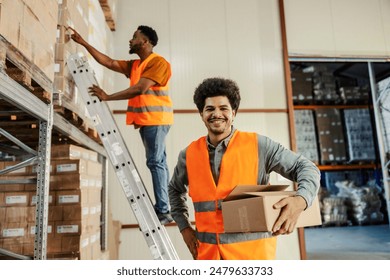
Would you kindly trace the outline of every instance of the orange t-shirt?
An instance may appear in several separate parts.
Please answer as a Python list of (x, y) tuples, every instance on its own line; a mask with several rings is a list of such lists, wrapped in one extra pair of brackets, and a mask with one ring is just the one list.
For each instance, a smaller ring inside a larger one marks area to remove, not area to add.
[[(162, 86), (166, 86), (168, 82), (171, 75), (171, 69), (170, 65), (164, 58), (160, 56), (156, 56), (156, 57), (150, 60), (141, 75), (141, 78), (146, 78), (152, 80), (158, 84), (156, 85)], [(132, 65), (135, 60), (131, 60), (127, 61), (125, 60), (121, 60), (117, 62), (119, 62), (120, 66), (123, 70), (124, 73), (128, 73), (126, 76), (131, 79), (131, 71)]]

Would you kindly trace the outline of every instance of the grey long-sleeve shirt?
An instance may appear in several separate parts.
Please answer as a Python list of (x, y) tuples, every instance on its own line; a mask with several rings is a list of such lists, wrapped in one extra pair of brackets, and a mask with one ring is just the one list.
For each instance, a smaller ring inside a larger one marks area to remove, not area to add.
[[(317, 193), (320, 186), (320, 171), (311, 161), (302, 156), (295, 153), (276, 142), (265, 136), (258, 135), (258, 155), (259, 159), (258, 174), (258, 185), (264, 185), (269, 183), (269, 176), (272, 171), (278, 173), (284, 177), (298, 183), (297, 194), (305, 199), (308, 206), (310, 206)], [(190, 225), (187, 201), (188, 185), (188, 180), (186, 164), (186, 148), (180, 152), (173, 176), (169, 184), (169, 196), (172, 216), (178, 225), (180, 231)], [(230, 140), (235, 130), (234, 128), (230, 135), (215, 147), (207, 140), (211, 168), (215, 182), (218, 182), (221, 161)]]

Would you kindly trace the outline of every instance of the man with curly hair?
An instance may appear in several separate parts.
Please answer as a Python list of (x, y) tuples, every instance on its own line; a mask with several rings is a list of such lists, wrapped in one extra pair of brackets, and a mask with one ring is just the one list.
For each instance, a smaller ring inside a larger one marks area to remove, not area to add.
[[(289, 234), (294, 230), (299, 215), (311, 204), (320, 186), (320, 173), (318, 169), (311, 161), (287, 149), (265, 136), (253, 133), (239, 131), (232, 125), (240, 104), (240, 93), (237, 84), (230, 79), (218, 78), (205, 79), (196, 89), (193, 98), (201, 117), (207, 129), (208, 134), (191, 143), (187, 148), (180, 152), (173, 176), (169, 184), (169, 195), (173, 218), (176, 222), (187, 246), (194, 259), (224, 260), (251, 259), (274, 259), (276, 252), (276, 236), (282, 234)], [(220, 206), (222, 201), (236, 185), (265, 185), (269, 183), (269, 175), (272, 171), (276, 172), (289, 179), (298, 183), (298, 188), (295, 196), (284, 198), (273, 206), (282, 210), (273, 227), (272, 232), (224, 233), (222, 212)], [(191, 197), (194, 207), (196, 230), (190, 224), (187, 201), (187, 194)]]
[(140, 59), (130, 60), (115, 60), (100, 52), (83, 39), (75, 30), (69, 27), (73, 32), (71, 38), (76, 42), (84, 46), (97, 62), (111, 70), (124, 74), (130, 81), (130, 86), (123, 90), (109, 95), (96, 84), (89, 88), (90, 93), (96, 96), (101, 100), (105, 101), (118, 100), (128, 100), (128, 104), (126, 116), (126, 121), (127, 125), (132, 125), (139, 130), (146, 153), (146, 163), (151, 173), (155, 198), (156, 202), (154, 207), (157, 215), (162, 225), (172, 222), (173, 221), (170, 213), (167, 187), (169, 180), (169, 172), (166, 157), (166, 151), (165, 140), (171, 125), (173, 124), (173, 112), (172, 103), (169, 93), (169, 87), (168, 83), (171, 76), (171, 66), (163, 57), (153, 52), (153, 48), (157, 45), (158, 39), (156, 31), (152, 28), (148, 26), (140, 25), (134, 33), (132, 38), (129, 42), (130, 48), (129, 53), (138, 55)]

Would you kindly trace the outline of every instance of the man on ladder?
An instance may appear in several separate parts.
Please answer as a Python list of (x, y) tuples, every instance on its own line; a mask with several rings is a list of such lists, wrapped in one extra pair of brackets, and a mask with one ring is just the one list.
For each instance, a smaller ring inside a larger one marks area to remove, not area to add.
[(146, 154), (147, 166), (151, 172), (155, 199), (156, 201), (154, 208), (160, 222), (164, 225), (173, 221), (170, 212), (168, 197), (168, 190), (169, 172), (166, 157), (165, 139), (173, 122), (173, 113), (172, 102), (168, 92), (169, 88), (168, 84), (171, 76), (171, 68), (169, 63), (161, 56), (153, 52), (153, 47), (158, 43), (158, 37), (156, 31), (150, 27), (141, 25), (137, 29), (134, 33), (133, 37), (130, 41), (130, 54), (136, 53), (140, 59), (134, 60), (115, 60), (100, 52), (83, 39), (74, 29), (69, 27), (73, 32), (71, 38), (77, 43), (85, 47), (88, 52), (92, 55), (97, 62), (111, 70), (124, 74), (130, 81), (130, 87), (110, 95), (106, 94), (101, 88), (95, 85), (89, 88), (90, 93), (96, 96), (102, 101), (121, 100), (128, 100), (126, 120), (127, 125), (132, 125), (139, 130)]

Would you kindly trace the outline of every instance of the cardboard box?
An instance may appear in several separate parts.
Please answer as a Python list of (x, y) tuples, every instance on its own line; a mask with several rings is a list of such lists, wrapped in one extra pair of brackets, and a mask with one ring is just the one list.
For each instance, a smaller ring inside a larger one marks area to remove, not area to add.
[(51, 154), (52, 159), (82, 159), (94, 161), (97, 161), (97, 152), (89, 150), (79, 146), (70, 144), (63, 144), (61, 145), (52, 145)]
[[(294, 195), (296, 191), (285, 191), (288, 185), (244, 185), (242, 186), (236, 186), (228, 196), (222, 201), (222, 211), (224, 222), (224, 226), (225, 232), (254, 232), (271, 231), (274, 224), (280, 213), (280, 209), (274, 209), (273, 205), (280, 200), (286, 197)], [(297, 222), (297, 227), (313, 226), (322, 224), (318, 198), (313, 201), (313, 205), (302, 212)]]
[(8, 207), (15, 206), (28, 206), (30, 198), (30, 193), (28, 192), (7, 192), (0, 196), (1, 200), (0, 201), (0, 206), (4, 206)]
[(10, 238), (23, 237), (27, 237), (27, 223), (25, 222), (21, 222), (23, 223), (0, 223), (0, 238)]
[(21, 223), (27, 221), (28, 213), (28, 207), (23, 206), (19, 207), (15, 206), (17, 207), (6, 207), (5, 219), (2, 221), (5, 221), (7, 223)]
[(73, 174), (71, 173), (80, 174), (86, 174), (87, 172), (87, 161), (81, 159), (77, 159), (73, 160), (64, 159), (62, 160), (53, 160), (52, 163), (55, 168), (54, 169), (57, 175), (58, 174)]

